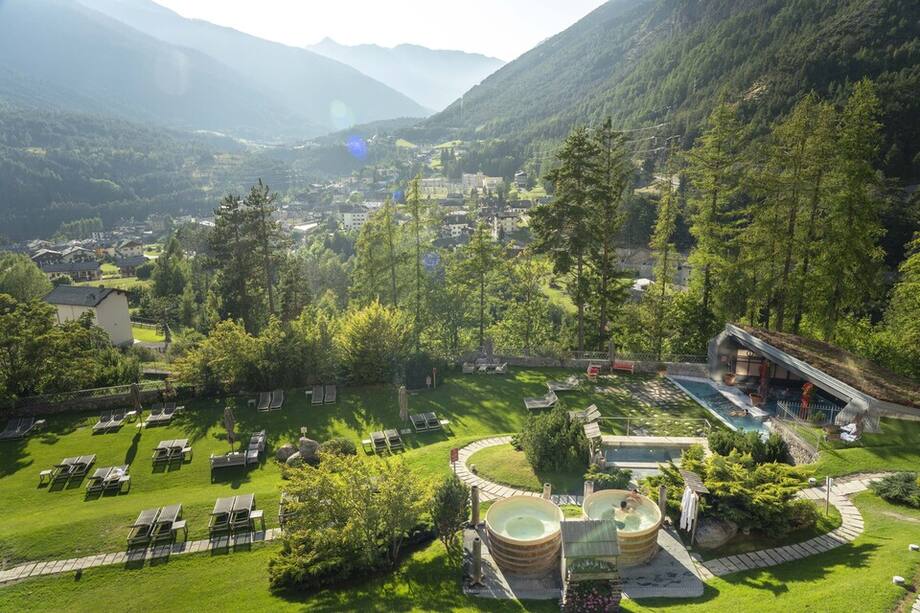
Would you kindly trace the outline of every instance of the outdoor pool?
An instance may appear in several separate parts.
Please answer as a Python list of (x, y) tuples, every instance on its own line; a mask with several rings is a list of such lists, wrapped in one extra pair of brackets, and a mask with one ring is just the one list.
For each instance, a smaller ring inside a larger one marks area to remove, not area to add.
[(748, 415), (738, 416), (731, 413), (739, 411), (738, 407), (728, 399), (713, 385), (702, 379), (694, 379), (682, 377), (669, 377), (672, 381), (723, 422), (736, 430), (743, 431), (754, 431), (763, 434), (769, 433), (768, 429), (762, 421)]
[(666, 447), (621, 445), (619, 446), (607, 446), (605, 449), (605, 459), (607, 463), (612, 464), (647, 463), (666, 463), (673, 460), (675, 461), (680, 459), (682, 451), (681, 447)]

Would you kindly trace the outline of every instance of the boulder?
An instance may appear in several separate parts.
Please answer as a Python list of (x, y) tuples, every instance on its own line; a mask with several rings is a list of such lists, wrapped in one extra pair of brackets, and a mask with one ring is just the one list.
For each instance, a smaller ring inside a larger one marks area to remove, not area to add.
[(293, 454), (297, 453), (297, 449), (292, 443), (287, 443), (278, 448), (275, 455), (278, 461), (282, 462), (286, 462)]
[(286, 465), (290, 467), (299, 467), (303, 465), (303, 459), (300, 452), (296, 452), (289, 456), (286, 461)]
[(312, 463), (318, 461), (318, 452), (320, 445), (317, 441), (304, 437), (300, 437), (298, 446), (301, 458), (306, 462), (310, 462)]
[(699, 522), (695, 537), (695, 545), (702, 549), (714, 549), (723, 545), (729, 541), (737, 534), (738, 528), (737, 524), (729, 520), (721, 520), (709, 518), (702, 518)]

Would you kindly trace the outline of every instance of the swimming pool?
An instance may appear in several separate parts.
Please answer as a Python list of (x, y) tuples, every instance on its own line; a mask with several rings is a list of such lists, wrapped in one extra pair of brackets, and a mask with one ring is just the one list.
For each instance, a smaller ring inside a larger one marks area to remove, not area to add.
[(607, 463), (614, 464), (639, 463), (666, 463), (673, 460), (679, 460), (683, 449), (679, 447), (670, 447), (619, 445), (621, 446), (609, 446), (605, 448), (605, 459)]
[(718, 389), (705, 380), (680, 377), (669, 377), (673, 382), (680, 387), (705, 408), (733, 429), (743, 431), (754, 431), (763, 434), (770, 432), (763, 422), (748, 415), (741, 416), (731, 415), (738, 411), (738, 407), (724, 396)]

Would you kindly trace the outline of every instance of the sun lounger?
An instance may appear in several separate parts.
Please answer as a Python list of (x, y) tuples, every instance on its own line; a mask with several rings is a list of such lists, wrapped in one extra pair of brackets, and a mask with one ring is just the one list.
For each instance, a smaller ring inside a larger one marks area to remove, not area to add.
[(430, 430), (440, 430), (442, 427), (439, 419), (435, 412), (428, 412), (424, 414), (429, 431)]
[(476, 372), (476, 365), (472, 363), (468, 362), (464, 362), (462, 365), (462, 374), (472, 374)]
[(151, 409), (150, 413), (144, 422), (145, 426), (156, 425), (160, 423), (163, 415), (163, 407), (158, 405), (154, 405)]
[(558, 399), (554, 391), (549, 391), (545, 396), (538, 398), (525, 398), (524, 401), (525, 407), (529, 410), (536, 410), (550, 408), (555, 405)]
[(96, 455), (92, 454), (78, 457), (71, 465), (70, 477), (81, 477), (81, 478), (87, 474), (91, 466), (95, 463)]
[(108, 430), (111, 425), (113, 417), (113, 412), (107, 412), (102, 414), (97, 422), (93, 427), (93, 432), (95, 433), (104, 432)]
[(171, 450), (173, 445), (173, 440), (165, 440), (159, 442), (154, 451), (152, 458), (153, 463), (168, 462), (170, 459)]
[(214, 535), (212, 534), (229, 531), (230, 527), (230, 518), (235, 499), (234, 497), (218, 498), (212, 511), (209, 523), (209, 534)]
[(181, 504), (176, 504), (161, 508), (158, 516), (153, 526), (150, 537), (151, 542), (155, 544), (161, 541), (167, 540), (171, 541), (174, 536), (174, 524), (180, 519), (182, 510)]
[(426, 419), (424, 415), (419, 414), (415, 415), (410, 415), (409, 417), (413, 427), (416, 432), (423, 432), (428, 430), (428, 424)]
[(597, 421), (601, 417), (601, 413), (596, 405), (592, 404), (583, 411), (569, 411), (569, 415), (570, 419), (580, 421), (585, 423), (589, 423)]
[(111, 467), (103, 482), (103, 489), (107, 491), (122, 491), (126, 484), (130, 490), (130, 475), (128, 475), (129, 465), (122, 465), (120, 466)]
[(188, 439), (175, 439), (169, 447), (168, 461), (172, 462), (177, 460), (184, 461), (186, 454), (191, 452), (191, 449), (188, 445)]
[(265, 448), (265, 439), (266, 441), (265, 430), (253, 434), (250, 439), (246, 453), (246, 463), (249, 464), (258, 463), (261, 455)]
[(258, 402), (256, 407), (257, 411), (262, 412), (266, 412), (270, 410), (271, 394), (267, 392), (261, 392), (259, 396)]
[(588, 440), (597, 439), (601, 438), (601, 433), (599, 425), (595, 422), (591, 422), (584, 425), (583, 427), (585, 435)]
[(384, 431), (385, 436), (387, 445), (391, 451), (399, 449), (403, 449), (403, 442), (400, 435), (398, 431), (394, 429), (389, 429)]
[(113, 412), (111, 421), (109, 426), (108, 431), (113, 431), (117, 430), (123, 426), (125, 422), (126, 418), (126, 412), (123, 410)]
[(242, 466), (246, 466), (248, 462), (247, 452), (233, 452), (223, 455), (210, 455), (210, 464), (212, 479), (214, 478), (214, 472), (216, 469)]
[(270, 410), (280, 410), (284, 402), (284, 390), (277, 390), (272, 392), (271, 397)]
[(324, 400), (324, 386), (320, 385), (312, 385), (311, 404), (316, 405), (323, 404)]
[(16, 438), (19, 431), (19, 426), (22, 418), (13, 418), (9, 419), (5, 428), (0, 434), (0, 439), (9, 439)]
[(131, 527), (127, 540), (128, 546), (144, 544), (149, 543), (154, 525), (160, 512), (160, 509), (148, 509), (141, 512)]
[(502, 363), (495, 367), (494, 372), (494, 374), (507, 374), (508, 370), (508, 364), (506, 363)]
[(61, 480), (65, 480), (69, 478), (72, 471), (74, 463), (80, 458), (77, 457), (64, 458), (60, 463), (55, 465), (52, 469), (51, 481), (53, 482)]
[(324, 404), (331, 404), (336, 402), (337, 394), (337, 388), (335, 384), (328, 384), (324, 386)]
[(164, 407), (162, 415), (160, 417), (160, 423), (168, 424), (171, 420), (175, 414), (181, 408), (176, 406), (176, 403), (167, 403)]
[(105, 480), (112, 468), (112, 467), (102, 468), (96, 469), (92, 475), (88, 478), (86, 488), (87, 493), (103, 492)]
[(571, 391), (576, 389), (578, 385), (578, 376), (572, 375), (562, 381), (550, 380), (547, 384), (549, 390), (554, 392), (567, 391)]
[(248, 532), (251, 527), (251, 521), (250, 516), (255, 506), (254, 494), (235, 496), (231, 510), (230, 523), (230, 530), (234, 532), (241, 530)]
[(375, 453), (381, 453), (387, 450), (387, 441), (386, 437), (383, 432), (378, 431), (370, 433), (370, 437), (372, 444), (373, 449)]
[(24, 417), (20, 418), (13, 418), (9, 420), (5, 429), (0, 434), (0, 440), (10, 440), (22, 438), (26, 436), (32, 431), (38, 429), (45, 424), (45, 420), (41, 419), (37, 420), (33, 417)]

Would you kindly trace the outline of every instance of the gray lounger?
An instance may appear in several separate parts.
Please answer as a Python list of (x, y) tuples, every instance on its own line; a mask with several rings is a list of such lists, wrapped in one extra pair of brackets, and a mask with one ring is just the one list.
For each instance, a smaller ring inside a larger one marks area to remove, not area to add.
[(311, 404), (316, 405), (323, 404), (324, 400), (324, 387), (321, 385), (312, 385)]
[(538, 398), (525, 398), (524, 401), (525, 407), (529, 410), (535, 410), (549, 408), (555, 405), (558, 399), (554, 391), (549, 391), (545, 396)]
[(256, 407), (257, 411), (261, 412), (265, 412), (269, 411), (270, 404), (271, 400), (271, 394), (267, 392), (261, 392), (259, 396), (258, 402)]
[(433, 412), (428, 412), (424, 414), (429, 431), (430, 430), (438, 430), (442, 428), (440, 421), (436, 414)]
[(160, 541), (168, 540), (172, 540), (174, 536), (174, 532), (173, 525), (180, 519), (182, 510), (181, 504), (176, 504), (161, 508), (158, 516), (153, 526), (150, 537), (151, 542), (155, 544)]
[(324, 403), (327, 404), (335, 403), (337, 395), (337, 388), (335, 384), (328, 384), (324, 386)]
[(383, 432), (378, 431), (370, 433), (370, 437), (375, 454), (388, 450), (387, 439)]
[(280, 410), (284, 402), (284, 390), (276, 390), (272, 392), (271, 397), (270, 410)]
[(150, 542), (151, 534), (155, 523), (160, 512), (159, 508), (155, 509), (151, 509), (143, 510), (133, 524), (127, 538), (127, 542), (128, 546), (146, 544)]
[(418, 432), (423, 432), (429, 429), (427, 420), (424, 415), (420, 414), (410, 415), (409, 417), (415, 431)]
[(394, 429), (389, 429), (384, 431), (384, 435), (386, 436), (386, 441), (387, 445), (391, 451), (399, 449), (403, 449), (403, 442), (400, 435), (398, 431)]

